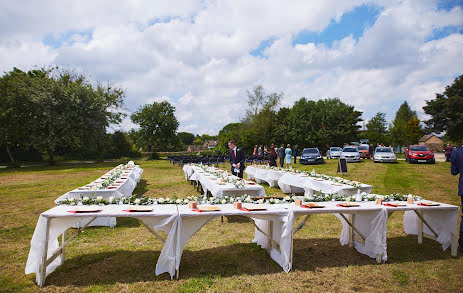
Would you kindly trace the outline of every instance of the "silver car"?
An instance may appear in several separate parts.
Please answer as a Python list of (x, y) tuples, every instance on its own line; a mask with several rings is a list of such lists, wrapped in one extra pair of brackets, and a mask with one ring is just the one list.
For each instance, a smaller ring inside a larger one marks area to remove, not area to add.
[(342, 149), (343, 148), (337, 147), (330, 147), (330, 148), (327, 152), (327, 159), (339, 158), (341, 157)]
[(345, 158), (347, 162), (360, 162), (360, 155), (358, 149), (355, 147), (344, 147), (341, 154), (341, 158)]
[(392, 149), (393, 148), (387, 147), (378, 147), (375, 149), (375, 153), (373, 158), (375, 163), (380, 162), (390, 162), (397, 163), (397, 158), (395, 154)]

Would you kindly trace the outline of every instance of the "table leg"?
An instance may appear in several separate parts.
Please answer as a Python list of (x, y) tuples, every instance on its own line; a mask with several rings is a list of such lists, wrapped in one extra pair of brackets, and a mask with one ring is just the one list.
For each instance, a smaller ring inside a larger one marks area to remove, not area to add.
[(62, 243), (61, 260), (61, 265), (63, 265), (65, 260), (65, 238), (66, 230), (65, 230), (62, 235)]
[(350, 226), (349, 224), (349, 247), (353, 247), (354, 246), (353, 241), (354, 243), (354, 231), (353, 227), (354, 223), (354, 214), (347, 214), (347, 218), (348, 218), (351, 224)]
[(45, 285), (46, 276), (46, 272), (48, 255), (48, 250), (49, 230), (49, 218), (46, 218), (46, 228), (45, 241), (43, 253), (42, 262), (39, 269), (40, 273), (39, 280), (39, 286), (42, 287)]
[(453, 234), (452, 232), (451, 237), (451, 256), (453, 257), (457, 257), (457, 252), (459, 244), (458, 243), (457, 237), (457, 233)]
[(415, 211), (418, 215), (417, 220), (417, 224), (418, 238), (418, 243), (421, 244), (423, 243), (423, 222), (420, 216), (418, 216), (423, 214), (422, 213), (421, 211)]

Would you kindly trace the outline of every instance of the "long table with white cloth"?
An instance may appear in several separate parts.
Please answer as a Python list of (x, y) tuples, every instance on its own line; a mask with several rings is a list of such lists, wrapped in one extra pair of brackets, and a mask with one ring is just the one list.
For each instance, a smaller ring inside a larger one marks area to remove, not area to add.
[[(242, 195), (247, 194), (253, 196), (257, 196), (261, 197), (265, 196), (265, 191), (264, 187), (260, 185), (253, 182), (248, 182), (244, 181), (242, 187), (236, 187), (235, 184), (228, 182), (222, 182), (221, 178), (219, 178), (211, 174), (197, 166), (192, 165), (192, 166), (185, 165), (184, 168), (185, 175), (187, 178), (189, 180), (198, 182), (202, 187), (206, 196), (209, 191), (213, 197), (217, 197), (219, 198), (225, 195)], [(208, 167), (210, 169), (222, 174), (230, 179), (239, 180), (237, 176), (232, 175), (218, 168)]]
[[(89, 225), (85, 225), (77, 230), (72, 236), (66, 238), (66, 231), (77, 223), (81, 221), (86, 218), (88, 223), (102, 217), (132, 217), (136, 218), (152, 233), (160, 240), (165, 243), (163, 247), (156, 266), (156, 274), (158, 275), (168, 271), (172, 277), (175, 273), (175, 254), (177, 230), (178, 211), (176, 205), (153, 205), (151, 212), (131, 212), (125, 211), (129, 207), (125, 205), (92, 206), (98, 211), (85, 213), (72, 213), (76, 206), (61, 205), (53, 208), (41, 214), (39, 218), (33, 235), (31, 241), (31, 246), (25, 270), (25, 274), (36, 273), (36, 281), (39, 286), (44, 286), (46, 277), (51, 273), (59, 266), (63, 264), (65, 259), (65, 250), (66, 244), (85, 229)], [(168, 236), (166, 240), (162, 239), (155, 230), (167, 232)], [(61, 235), (62, 241), (60, 246), (58, 239)]]
[[(445, 251), (450, 245), (452, 257), (457, 255), (457, 227), (459, 207), (441, 203), (436, 206), (421, 206), (420, 203), (406, 204), (395, 207), (384, 205), (377, 205), (373, 202), (359, 202), (357, 206), (348, 207), (340, 206), (340, 202), (317, 202), (323, 208), (308, 208), (297, 206), (293, 203), (281, 204), (260, 204), (266, 210), (252, 211), (244, 209), (236, 209), (232, 204), (218, 205), (219, 211), (203, 212), (189, 209), (187, 205), (151, 205), (152, 212), (126, 212), (124, 205), (95, 206), (102, 211), (92, 213), (76, 214), (68, 212), (74, 207), (65, 205), (56, 207), (41, 214), (31, 241), (31, 248), (26, 267), (26, 274), (36, 273), (37, 284), (43, 286), (47, 275), (64, 262), (65, 245), (67, 241), (64, 237), (65, 231), (83, 218), (114, 217), (137, 217), (159, 240), (164, 241), (154, 230), (165, 231), (168, 235), (156, 266), (156, 275), (167, 272), (173, 277), (178, 273), (183, 250), (187, 242), (198, 230), (215, 217), (222, 216), (237, 215), (251, 217), (255, 226), (254, 242), (269, 251), (270, 257), (280, 265), (285, 272), (289, 272), (293, 264), (292, 255), (294, 234), (304, 226), (310, 216), (325, 213), (335, 214), (341, 221), (343, 226), (340, 236), (340, 244), (354, 247), (359, 252), (374, 258), (379, 262), (387, 260), (387, 235), (386, 222), (390, 213), (397, 211), (405, 211), (404, 222), (404, 229), (407, 234), (418, 234), (418, 243), (422, 242), (424, 237), (433, 239), (441, 243)], [(296, 219), (305, 215), (304, 220), (294, 229)], [(59, 246), (57, 238), (63, 234), (63, 245)], [(78, 235), (86, 226), (77, 230)]]
[(311, 195), (317, 192), (328, 193), (336, 193), (340, 195), (355, 195), (359, 190), (368, 194), (372, 191), (372, 186), (367, 184), (359, 183), (355, 186), (345, 184), (328, 179), (325, 179), (316, 177), (312, 177), (303, 173), (297, 173), (287, 172), (279, 178), (278, 184), (283, 193), (298, 193), (302, 192), (307, 195)]
[(270, 187), (273, 187), (278, 186), (278, 182), (281, 177), (286, 173), (280, 170), (275, 170), (270, 168), (254, 166), (251, 165), (246, 167), (245, 172), (247, 174), (247, 178), (249, 179), (253, 179), (258, 183), (264, 182), (268, 183)]
[[(102, 176), (86, 186), (77, 188), (62, 195), (54, 201), (58, 203), (61, 201), (72, 198), (77, 200), (84, 197), (101, 197), (105, 199), (112, 197), (116, 199), (130, 196), (140, 180), (144, 170), (137, 165), (134, 165), (132, 161), (128, 163), (131, 167), (122, 171), (120, 178), (116, 180), (113, 184), (104, 188), (96, 188), (106, 178), (105, 176), (120, 167), (120, 165), (106, 173)], [(115, 217), (99, 217), (91, 223), (90, 226), (106, 226), (113, 227), (117, 224)], [(87, 220), (84, 220), (76, 223), (76, 227), (81, 227), (87, 224)]]

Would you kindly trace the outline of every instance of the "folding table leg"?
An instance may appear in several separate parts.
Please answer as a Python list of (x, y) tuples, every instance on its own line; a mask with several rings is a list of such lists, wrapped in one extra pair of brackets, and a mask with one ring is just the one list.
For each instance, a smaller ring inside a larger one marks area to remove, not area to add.
[(423, 213), (420, 211), (415, 211), (415, 214), (416, 212), (418, 216), (417, 219), (417, 223), (418, 239), (418, 243), (421, 244), (423, 243), (423, 222), (420, 216)]
[(347, 214), (347, 218), (348, 218), (351, 224), (349, 226), (349, 247), (353, 247), (354, 246), (353, 241), (354, 243), (354, 228), (353, 230), (354, 222), (354, 214)]
[(63, 265), (65, 260), (65, 238), (66, 230), (65, 230), (62, 235), (62, 242), (61, 259), (61, 265)]
[(457, 250), (459, 245), (458, 242), (457, 237), (457, 233), (453, 234), (451, 234), (451, 256), (453, 257), (457, 257)]
[(45, 285), (46, 277), (46, 272), (48, 256), (48, 249), (49, 229), (49, 223), (50, 219), (46, 217), (46, 226), (45, 243), (43, 253), (42, 262), (39, 269), (40, 273), (39, 280), (39, 287), (43, 287)]

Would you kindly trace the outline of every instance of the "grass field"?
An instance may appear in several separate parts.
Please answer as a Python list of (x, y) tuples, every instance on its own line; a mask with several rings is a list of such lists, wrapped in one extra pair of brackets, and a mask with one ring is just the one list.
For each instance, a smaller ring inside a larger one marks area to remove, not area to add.
[[(89, 228), (71, 242), (66, 251), (66, 262), (48, 277), (46, 286), (42, 290), (34, 283), (35, 275), (25, 275), (24, 271), (32, 235), (40, 213), (54, 206), (54, 200), (63, 193), (94, 180), (118, 163), (100, 163), (95, 164), (69, 165), (0, 170), (0, 291), (48, 291), (52, 292), (71, 291), (97, 292), (104, 291), (153, 292), (194, 292), (201, 291), (214, 292), (351, 291), (422, 291), (461, 292), (463, 285), (463, 257), (452, 258), (449, 251), (443, 252), (439, 243), (425, 239), (423, 245), (418, 245), (416, 237), (404, 235), (402, 224), (403, 213), (394, 213), (388, 222), (388, 263), (378, 265), (371, 259), (339, 244), (341, 224), (334, 215), (323, 215), (312, 217), (304, 229), (297, 233), (294, 243), (294, 258), (293, 271), (287, 274), (255, 244), (251, 243), (255, 230), (250, 222), (238, 221), (221, 223), (219, 219), (211, 222), (193, 236), (185, 249), (180, 267), (181, 277), (180, 281), (171, 281), (167, 274), (155, 277), (155, 265), (162, 245), (134, 219), (119, 219), (116, 227)], [(457, 193), (457, 177), (451, 176), (449, 163), (438, 163), (434, 165), (409, 165), (404, 162), (396, 164), (374, 164), (370, 160), (355, 164), (349, 164), (349, 172), (344, 177), (373, 185), (373, 193), (386, 194), (394, 192), (415, 194), (427, 199), (459, 205)], [(172, 166), (166, 161), (138, 161), (144, 171), (142, 178), (134, 193), (151, 197), (183, 197), (196, 194), (193, 186), (186, 182), (181, 168)], [(328, 161), (325, 165), (293, 167), (331, 175), (335, 175), (337, 161)], [(282, 194), (279, 189), (265, 186), (267, 194), (275, 195)]]

